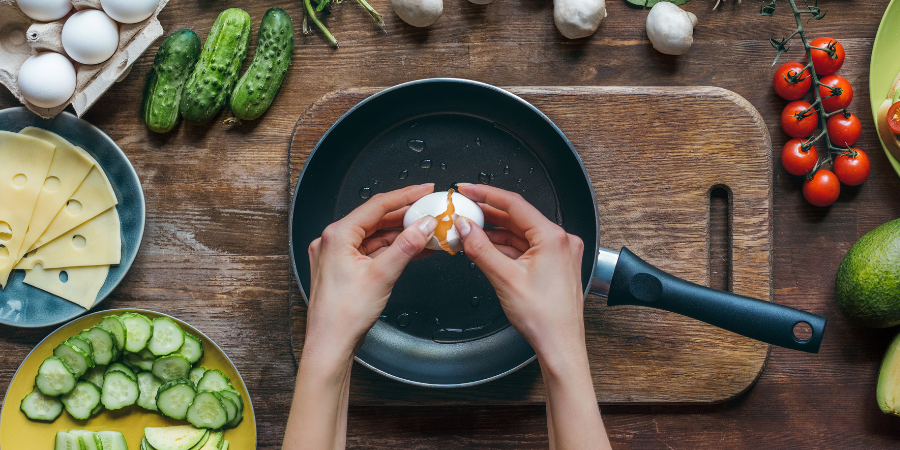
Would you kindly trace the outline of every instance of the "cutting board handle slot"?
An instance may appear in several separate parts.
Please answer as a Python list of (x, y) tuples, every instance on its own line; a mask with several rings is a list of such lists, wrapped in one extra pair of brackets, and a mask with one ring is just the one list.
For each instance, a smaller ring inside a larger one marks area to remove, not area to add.
[(713, 185), (709, 191), (709, 219), (707, 251), (709, 264), (708, 269), (709, 286), (714, 289), (724, 291), (733, 292), (732, 262), (733, 247), (732, 228), (732, 194), (731, 189), (724, 185)]

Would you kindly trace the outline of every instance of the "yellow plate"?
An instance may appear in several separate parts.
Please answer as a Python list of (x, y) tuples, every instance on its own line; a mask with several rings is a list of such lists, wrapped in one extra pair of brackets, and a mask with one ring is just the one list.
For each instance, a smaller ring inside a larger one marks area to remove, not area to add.
[(230, 443), (230, 449), (256, 449), (256, 430), (254, 410), (246, 387), (240, 375), (223, 351), (205, 335), (190, 325), (176, 318), (152, 311), (127, 309), (129, 310), (107, 310), (84, 316), (62, 326), (37, 345), (20, 366), (7, 391), (0, 413), (0, 450), (53, 450), (56, 432), (74, 429), (83, 429), (93, 431), (118, 431), (123, 433), (130, 450), (139, 450), (144, 427), (183, 425), (188, 422), (169, 419), (156, 412), (146, 410), (136, 405), (113, 411), (105, 410), (87, 420), (76, 420), (65, 411), (53, 422), (30, 421), (19, 409), (20, 400), (32, 390), (37, 370), (45, 358), (52, 355), (53, 349), (66, 339), (98, 323), (104, 316), (129, 312), (138, 312), (152, 319), (159, 317), (170, 317), (186, 331), (200, 338), (203, 343), (204, 355), (198, 363), (208, 369), (219, 369), (228, 376), (235, 388), (242, 396), (245, 402), (242, 422), (236, 428), (225, 431), (225, 437)]
[[(892, 0), (889, 4), (882, 18), (874, 43), (870, 62), (869, 85), (870, 99), (873, 117), (877, 123), (877, 111), (887, 97), (888, 92), (895, 79), (900, 71), (900, 2)], [(882, 141), (882, 146), (889, 160), (896, 172), (900, 175), (900, 164), (884, 146)]]

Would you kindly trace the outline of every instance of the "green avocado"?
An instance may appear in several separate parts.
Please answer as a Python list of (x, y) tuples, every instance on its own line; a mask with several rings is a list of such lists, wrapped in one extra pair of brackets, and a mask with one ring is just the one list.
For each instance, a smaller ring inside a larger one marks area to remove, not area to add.
[(863, 236), (846, 254), (838, 270), (835, 285), (836, 296), (839, 307), (845, 316), (861, 325), (878, 328), (891, 327), (900, 324), (900, 218), (882, 225)]

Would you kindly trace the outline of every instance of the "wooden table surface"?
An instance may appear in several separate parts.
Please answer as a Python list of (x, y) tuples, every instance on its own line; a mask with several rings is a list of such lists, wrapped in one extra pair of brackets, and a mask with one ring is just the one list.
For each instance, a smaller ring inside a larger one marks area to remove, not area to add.
[[(225, 349), (245, 378), (256, 408), (260, 448), (279, 449), (289, 406), (296, 367), (291, 353), (288, 314), (289, 261), (287, 251), (287, 147), (294, 124), (310, 104), (327, 92), (350, 86), (386, 86), (426, 77), (467, 77), (500, 86), (583, 85), (710, 85), (730, 89), (748, 99), (763, 115), (777, 150), (786, 140), (777, 123), (784, 102), (771, 91), (773, 52), (767, 38), (791, 34), (794, 21), (782, 0), (774, 18), (758, 17), (759, 1), (729, 2), (712, 11), (712, 1), (695, 0), (684, 7), (698, 16), (694, 47), (683, 57), (663, 56), (652, 49), (645, 35), (646, 10), (631, 9), (620, 0), (608, 2), (609, 15), (594, 36), (575, 42), (560, 37), (553, 24), (550, 0), (498, 1), (484, 8), (462, 0), (446, 2), (444, 16), (430, 29), (413, 29), (395, 17), (387, 0), (370, 2), (387, 17), (386, 33), (379, 30), (352, 0), (346, 0), (327, 21), (343, 46), (333, 51), (319, 35), (299, 36), (291, 70), (270, 113), (253, 123), (227, 128), (220, 119), (206, 126), (182, 126), (164, 137), (149, 132), (137, 117), (141, 92), (156, 46), (136, 64), (131, 75), (106, 93), (85, 117), (115, 139), (130, 157), (141, 177), (147, 198), (148, 221), (142, 249), (126, 281), (100, 308), (140, 307), (175, 315), (195, 325)], [(881, 414), (874, 401), (874, 388), (880, 360), (895, 330), (868, 330), (850, 324), (834, 306), (833, 279), (844, 252), (864, 233), (900, 215), (900, 180), (889, 166), (876, 137), (868, 101), (868, 65), (873, 41), (886, 0), (822, 1), (827, 17), (806, 27), (809, 35), (841, 39), (848, 57), (840, 73), (854, 85), (855, 99), (851, 107), (865, 126), (859, 146), (872, 157), (873, 171), (869, 181), (857, 189), (844, 188), (838, 202), (829, 209), (812, 208), (801, 198), (800, 183), (775, 164), (775, 301), (828, 316), (829, 323), (820, 354), (812, 355), (772, 347), (767, 366), (754, 388), (728, 403), (706, 406), (610, 406), (601, 408), (614, 448), (896, 448), (900, 443), (900, 419)], [(453, 449), (458, 448), (547, 448), (545, 413), (542, 406), (452, 407), (371, 407), (351, 408), (348, 444), (353, 448)], [(255, 31), (266, 8), (281, 6), (300, 24), (301, 2), (171, 0), (159, 17), (167, 32), (190, 26), (204, 38), (218, 13), (228, 7), (243, 7), (253, 16)], [(0, 389), (4, 392), (22, 359), (52, 329), (26, 330), (0, 326)], [(5, 89), (0, 89), (0, 109), (18, 104)], [(799, 45), (781, 60), (801, 60)]]

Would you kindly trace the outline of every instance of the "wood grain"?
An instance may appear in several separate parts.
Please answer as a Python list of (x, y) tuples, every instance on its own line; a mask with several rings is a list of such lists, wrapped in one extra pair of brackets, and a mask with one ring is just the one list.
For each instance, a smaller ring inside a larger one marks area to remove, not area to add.
[[(287, 217), (289, 206), (287, 151), (296, 120), (323, 94), (354, 86), (390, 86), (415, 79), (438, 76), (469, 78), (499, 86), (719, 86), (745, 97), (764, 117), (776, 153), (787, 139), (777, 121), (785, 103), (770, 90), (773, 52), (767, 39), (790, 35), (794, 21), (780, 1), (774, 18), (758, 17), (760, 2), (728, 0), (713, 12), (711, 1), (693, 0), (683, 7), (698, 16), (693, 48), (680, 58), (662, 55), (653, 50), (645, 34), (646, 10), (632, 9), (623, 1), (607, 1), (608, 16), (594, 36), (574, 42), (561, 37), (554, 27), (550, 0), (495, 1), (486, 7), (462, 1), (445, 1), (443, 17), (427, 30), (406, 26), (394, 15), (389, 0), (371, 0), (388, 22), (383, 33), (354, 2), (343, 2), (326, 21), (342, 44), (339, 50), (331, 50), (319, 34), (297, 36), (297, 48), (281, 92), (268, 113), (255, 122), (228, 128), (219, 121), (200, 127), (183, 126), (162, 137), (149, 132), (139, 119), (138, 108), (144, 83), (159, 42), (138, 59), (130, 76), (110, 89), (84, 117), (118, 141), (136, 166), (147, 196), (149, 214), (144, 244), (128, 277), (102, 308), (143, 307), (175, 315), (195, 325), (224, 348), (244, 377), (254, 402), (259, 428), (259, 449), (280, 449), (296, 368), (290, 346)], [(829, 321), (820, 354), (811, 355), (773, 347), (760, 378), (746, 394), (717, 405), (603, 406), (604, 419), (615, 449), (883, 449), (900, 447), (899, 419), (881, 414), (874, 401), (874, 388), (881, 357), (897, 329), (868, 330), (849, 323), (835, 307), (833, 277), (846, 250), (867, 231), (900, 215), (900, 181), (881, 151), (868, 104), (868, 72), (872, 42), (888, 0), (821, 0), (827, 17), (804, 25), (810, 36), (829, 36), (841, 40), (848, 58), (839, 73), (853, 84), (855, 95), (851, 108), (864, 124), (858, 147), (869, 153), (873, 168), (870, 180), (858, 188), (844, 188), (836, 204), (825, 210), (808, 206), (800, 193), (800, 181), (786, 173), (777, 160), (772, 161), (774, 194), (774, 301), (824, 315)], [(546, 415), (542, 405), (498, 406), (355, 406), (350, 409), (348, 447), (358, 449), (547, 449)], [(205, 38), (216, 16), (228, 6), (248, 10), (256, 30), (266, 9), (279, 5), (300, 24), (303, 3), (223, 0), (172, 0), (158, 17), (167, 33), (189, 27)], [(50, 331), (0, 327), (0, 391), (4, 392), (22, 359)], [(802, 49), (795, 45), (780, 61), (802, 61)], [(0, 88), (0, 107), (18, 106), (16, 99)]]

